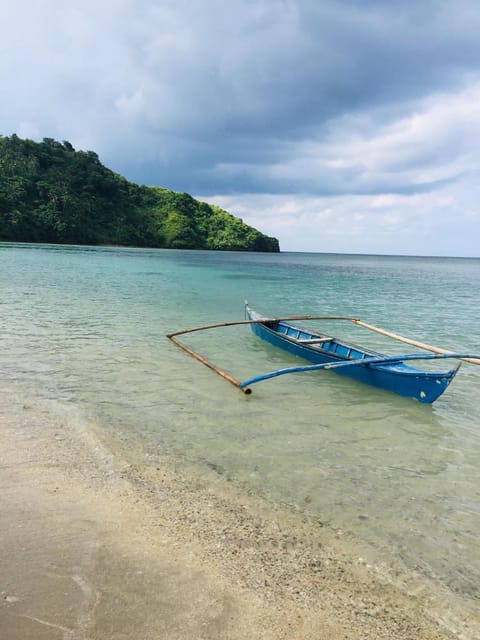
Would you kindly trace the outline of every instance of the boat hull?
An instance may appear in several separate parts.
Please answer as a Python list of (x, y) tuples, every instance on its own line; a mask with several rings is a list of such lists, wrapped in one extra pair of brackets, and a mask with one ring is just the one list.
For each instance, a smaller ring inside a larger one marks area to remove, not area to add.
[[(332, 368), (333, 372), (366, 384), (409, 398), (413, 398), (423, 403), (432, 403), (444, 392), (454, 378), (458, 368), (443, 372), (424, 371), (399, 362), (392, 364), (373, 364)], [(383, 355), (354, 345), (346, 344), (333, 338), (329, 338), (283, 322), (253, 322), (250, 327), (255, 335), (267, 342), (313, 364), (324, 364), (378, 356)], [(261, 320), (262, 316), (246, 306), (246, 318), (253, 320)]]

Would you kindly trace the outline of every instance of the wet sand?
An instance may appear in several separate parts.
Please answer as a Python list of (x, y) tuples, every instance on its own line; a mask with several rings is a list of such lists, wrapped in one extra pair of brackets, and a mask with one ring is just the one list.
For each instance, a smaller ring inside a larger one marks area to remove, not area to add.
[(127, 451), (74, 419), (66, 420), (46, 405), (41, 410), (6, 398), (7, 388), (0, 391), (0, 520), (0, 639), (5, 640), (157, 640), (338, 639), (445, 640), (455, 638), (474, 639), (477, 620), (461, 619), (451, 611), (441, 611), (422, 582), (396, 586), (342, 543), (342, 533), (323, 526), (319, 520), (267, 504), (256, 496), (246, 495), (218, 475), (197, 473), (167, 455), (162, 463), (140, 460), (140, 452)]

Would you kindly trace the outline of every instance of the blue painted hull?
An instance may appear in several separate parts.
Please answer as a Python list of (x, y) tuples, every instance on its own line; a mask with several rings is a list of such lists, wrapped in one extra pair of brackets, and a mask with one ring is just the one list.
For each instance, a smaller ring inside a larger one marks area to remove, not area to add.
[[(413, 398), (423, 403), (432, 403), (444, 392), (455, 376), (458, 367), (445, 372), (422, 371), (399, 361), (393, 364), (375, 364), (343, 367), (331, 370), (336, 373), (408, 398)], [(379, 357), (383, 355), (336, 339), (318, 334), (282, 321), (268, 321), (265, 323), (257, 322), (250, 325), (254, 334), (271, 344), (313, 364), (323, 364), (374, 357)], [(246, 305), (246, 315), (248, 319), (259, 320), (263, 317)]]

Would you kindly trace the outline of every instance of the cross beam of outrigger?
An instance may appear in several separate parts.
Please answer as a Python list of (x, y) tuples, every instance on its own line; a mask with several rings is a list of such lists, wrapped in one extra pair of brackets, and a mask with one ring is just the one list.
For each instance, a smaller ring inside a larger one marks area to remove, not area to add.
[(470, 354), (460, 354), (453, 353), (449, 354), (406, 354), (394, 356), (365, 358), (356, 360), (341, 360), (332, 362), (313, 365), (307, 365), (295, 367), (289, 367), (261, 374), (248, 379), (240, 383), (240, 389), (248, 388), (248, 385), (254, 384), (258, 382), (287, 374), (305, 372), (334, 369), (352, 366), (361, 366), (391, 364), (396, 364), (407, 361), (420, 360), (454, 359), (463, 360), (466, 358), (475, 358)]

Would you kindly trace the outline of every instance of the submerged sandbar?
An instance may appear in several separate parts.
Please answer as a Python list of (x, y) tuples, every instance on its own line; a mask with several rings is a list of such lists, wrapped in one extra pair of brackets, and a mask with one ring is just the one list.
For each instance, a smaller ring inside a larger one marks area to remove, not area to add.
[(341, 533), (323, 526), (320, 520), (268, 504), (257, 496), (245, 494), (217, 474), (198, 473), (169, 455), (152, 464), (137, 451), (127, 451), (93, 427), (44, 403), (27, 404), (3, 385), (0, 389), (0, 488), (2, 553), (0, 559), (0, 636), (6, 640), (79, 639), (174, 640), (331, 639), (441, 640), (476, 637), (480, 624), (472, 615), (468, 620), (452, 610), (442, 611), (424, 583), (412, 581), (402, 588), (368, 566), (342, 538)]

